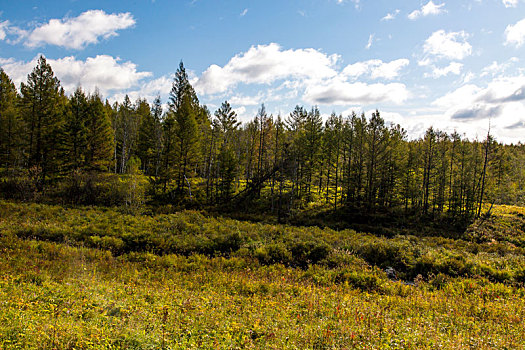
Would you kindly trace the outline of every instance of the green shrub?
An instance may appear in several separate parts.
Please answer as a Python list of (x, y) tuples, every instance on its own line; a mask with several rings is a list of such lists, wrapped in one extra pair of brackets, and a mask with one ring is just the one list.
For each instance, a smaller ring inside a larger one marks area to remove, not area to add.
[(292, 261), (292, 255), (284, 243), (273, 243), (263, 246), (257, 249), (254, 254), (256, 259), (262, 264), (266, 265), (279, 263), (287, 265)]
[(291, 252), (292, 256), (292, 264), (299, 267), (304, 268), (310, 264), (315, 264), (326, 258), (331, 253), (332, 249), (327, 243), (318, 241), (300, 241), (296, 240), (296, 241), (290, 243), (287, 248)]
[(368, 273), (361, 271), (354, 271), (345, 269), (338, 272), (335, 278), (335, 283), (346, 283), (351, 286), (358, 289), (365, 291), (379, 291), (381, 287), (381, 279), (377, 276), (368, 272)]

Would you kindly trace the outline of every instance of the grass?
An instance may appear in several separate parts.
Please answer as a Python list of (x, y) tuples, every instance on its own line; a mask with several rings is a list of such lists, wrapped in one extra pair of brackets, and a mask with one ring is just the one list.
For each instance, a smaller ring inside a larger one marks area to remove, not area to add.
[[(0, 202), (0, 349), (192, 349), (250, 349), (514, 349), (525, 348), (525, 274), (522, 248), (498, 236), (487, 240), (449, 239), (434, 237), (397, 236), (390, 238), (351, 231), (258, 224), (210, 217), (191, 211), (167, 215), (147, 216), (122, 215), (112, 209), (96, 208), (67, 208), (56, 206)], [(400, 276), (411, 283), (389, 280), (383, 270), (387, 264), (395, 266)], [(510, 208), (498, 208), (494, 221), (507, 214), (514, 225), (520, 222)]]

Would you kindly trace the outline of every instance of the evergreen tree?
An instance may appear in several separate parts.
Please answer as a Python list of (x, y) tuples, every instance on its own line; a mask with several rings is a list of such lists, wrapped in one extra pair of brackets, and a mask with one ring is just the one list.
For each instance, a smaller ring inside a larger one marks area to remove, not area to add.
[(5, 72), (0, 67), (0, 168), (3, 167), (6, 172), (20, 163), (22, 154), (21, 135), (22, 127), (17, 106), (19, 97), (14, 84)]
[(87, 119), (85, 123), (86, 127), (86, 146), (85, 153), (86, 167), (91, 170), (109, 170), (111, 166), (113, 156), (113, 152), (115, 148), (114, 142), (114, 133), (111, 124), (111, 118), (108, 114), (108, 110), (103, 103), (98, 91), (88, 97), (88, 102)]
[(87, 129), (85, 124), (88, 118), (88, 102), (83, 90), (79, 87), (75, 91), (69, 100), (69, 107), (66, 115), (66, 119), (64, 131), (65, 135), (65, 141), (63, 146), (65, 162), (66, 169), (76, 170), (84, 166), (85, 162), (85, 152), (87, 145)]
[(23, 114), (26, 127), (26, 138), (28, 163), (28, 167), (37, 166), (41, 174), (39, 186), (43, 187), (48, 176), (59, 169), (57, 156), (59, 151), (59, 144), (62, 137), (61, 133), (63, 124), (63, 115), (60, 110), (61, 97), (65, 96), (61, 88), (59, 80), (55, 77), (51, 67), (43, 56), (40, 56), (37, 65), (28, 76), (27, 84), (21, 83), (21, 89)]
[[(187, 177), (188, 173), (195, 165), (199, 163), (200, 152), (199, 143), (199, 125), (196, 119), (201, 116), (199, 102), (194, 90), (189, 81), (183, 63), (181, 62), (175, 76), (169, 98), (170, 111), (173, 118), (173, 125), (168, 132), (172, 133), (173, 137), (169, 136), (169, 141), (173, 143), (175, 162), (177, 166), (177, 191), (182, 195), (183, 188), (188, 181)], [(167, 151), (171, 151), (171, 147), (167, 147)], [(168, 153), (166, 158), (172, 158)], [(171, 162), (167, 159), (166, 164)]]

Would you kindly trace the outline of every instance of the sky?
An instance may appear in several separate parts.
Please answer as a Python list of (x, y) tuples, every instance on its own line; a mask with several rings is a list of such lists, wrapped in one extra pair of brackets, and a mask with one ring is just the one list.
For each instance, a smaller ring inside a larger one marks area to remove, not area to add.
[(297, 104), (309, 108), (317, 105), (324, 117), (334, 112), (346, 116), (353, 111), (370, 116), (377, 108), (386, 122), (398, 123), (406, 129), (410, 138), (420, 137), (430, 125), (447, 132), (457, 131), (471, 139), (483, 139), (489, 130), (501, 143), (525, 142), (525, 0), (300, 0), (277, 1), (273, 0), (174, 0), (92, 1), (0, 0), (0, 65), (17, 86), (26, 81), (39, 56), (44, 54), (68, 94), (80, 86), (89, 93), (97, 90), (111, 101), (121, 101), (127, 93), (132, 99), (147, 98), (151, 103), (158, 94), (166, 103), (175, 71), (182, 60), (200, 100), (213, 112), (227, 99), (243, 121), (252, 120), (263, 102), (270, 114), (286, 117)]

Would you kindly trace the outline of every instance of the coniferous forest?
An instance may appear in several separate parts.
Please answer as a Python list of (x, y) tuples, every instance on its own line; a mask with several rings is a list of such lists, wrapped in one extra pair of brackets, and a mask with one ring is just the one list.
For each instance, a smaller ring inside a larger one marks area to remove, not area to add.
[[(66, 95), (46, 59), (42, 57), (19, 91), (6, 74), (1, 71), (0, 110), (0, 160), (2, 175), (2, 194), (8, 198), (28, 199), (40, 197), (62, 203), (113, 205), (112, 201), (151, 202), (196, 208), (246, 209), (246, 204), (256, 202), (257, 208), (284, 220), (297, 210), (314, 204), (334, 211), (342, 207), (368, 212), (391, 212), (472, 217), (482, 215), (483, 203), (524, 205), (525, 150), (522, 144), (506, 145), (499, 143), (489, 132), (480, 139), (470, 140), (456, 132), (449, 134), (431, 127), (418, 139), (410, 140), (402, 126), (386, 123), (378, 110), (370, 116), (353, 113), (347, 116), (332, 114), (324, 121), (317, 107), (307, 108), (298, 106), (287, 115), (268, 115), (263, 104), (252, 121), (242, 124), (227, 100), (215, 112), (201, 105), (181, 61), (177, 70), (168, 101), (139, 99), (132, 102), (127, 95), (121, 103), (110, 103), (97, 93), (87, 94), (79, 87), (70, 96)], [(141, 175), (136, 185), (128, 190), (115, 188), (116, 193), (108, 193), (108, 187), (120, 175)]]
[(68, 96), (43, 56), (19, 88), (0, 68), (0, 349), (436, 349), (521, 349), (525, 347), (525, 145), (501, 144), (489, 131), (478, 139), (430, 128), (420, 137), (412, 140), (403, 126), (386, 122), (378, 109), (370, 115), (355, 113), (322, 117), (319, 108), (297, 106), (287, 115), (270, 115), (262, 104), (252, 120), (242, 123), (227, 100), (214, 112), (201, 104), (182, 62), (177, 68), (168, 101), (125, 98), (112, 104), (97, 92), (86, 93), (80, 86)]

